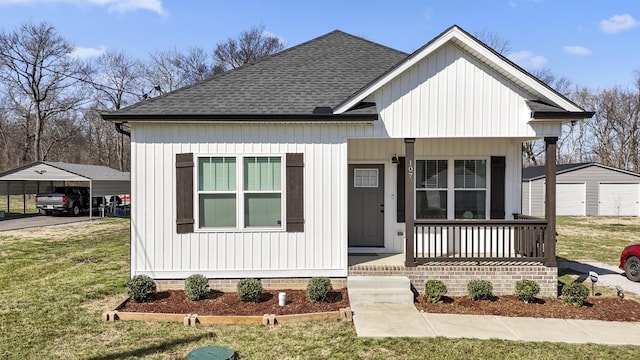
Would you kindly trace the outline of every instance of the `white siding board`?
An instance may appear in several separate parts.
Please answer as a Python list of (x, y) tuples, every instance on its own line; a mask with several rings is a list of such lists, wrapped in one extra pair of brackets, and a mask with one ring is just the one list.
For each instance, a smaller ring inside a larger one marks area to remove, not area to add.
[[(483, 63), (453, 44), (447, 44), (386, 84), (373, 94), (380, 111), (380, 118), (389, 137), (513, 137), (532, 138), (538, 136), (556, 136), (560, 134), (558, 124), (549, 124), (531, 125), (529, 115), (530, 111), (524, 100), (535, 98)], [(378, 131), (375, 136), (384, 136)]]
[[(296, 125), (270, 126), (266, 125), (248, 126), (219, 125), (215, 128), (208, 126), (134, 124), (134, 132), (144, 133), (144, 137), (134, 137), (132, 152), (136, 154), (132, 169), (137, 178), (132, 184), (132, 195), (136, 199), (132, 216), (133, 258), (132, 273), (148, 273), (153, 270), (156, 276), (170, 278), (186, 271), (202, 273), (210, 277), (244, 276), (254, 269), (273, 269), (272, 274), (281, 274), (296, 270), (303, 270), (294, 276), (339, 274), (346, 275), (346, 238), (346, 228), (340, 218), (346, 214), (346, 204), (335, 192), (346, 173), (341, 173), (340, 166), (346, 167), (345, 127)], [(303, 152), (305, 157), (305, 233), (267, 232), (262, 233), (252, 232), (231, 233), (201, 232), (190, 234), (175, 234), (175, 153), (190, 152), (206, 154), (272, 153)], [(302, 142), (295, 144), (286, 143), (283, 138), (294, 139)], [(253, 141), (246, 144), (239, 142), (246, 136)], [(312, 198), (311, 193), (326, 195)], [(360, 131), (361, 126), (354, 126), (353, 131)], [(270, 276), (268, 271), (261, 276)]]

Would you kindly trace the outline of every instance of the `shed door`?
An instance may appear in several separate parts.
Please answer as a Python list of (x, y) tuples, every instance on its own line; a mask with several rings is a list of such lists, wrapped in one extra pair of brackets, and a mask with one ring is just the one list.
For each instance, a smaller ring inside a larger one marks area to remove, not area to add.
[(585, 183), (557, 183), (556, 188), (556, 215), (575, 216), (582, 216), (586, 215), (586, 187)]
[(598, 214), (601, 216), (640, 216), (640, 184), (636, 183), (599, 183), (599, 210)]
[(384, 247), (384, 165), (375, 165), (349, 165), (348, 220), (348, 247)]

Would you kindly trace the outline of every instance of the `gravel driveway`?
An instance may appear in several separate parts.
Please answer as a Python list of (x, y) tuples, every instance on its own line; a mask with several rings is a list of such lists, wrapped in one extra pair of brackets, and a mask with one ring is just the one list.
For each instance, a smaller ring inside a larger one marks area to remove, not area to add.
[(598, 281), (597, 285), (603, 286), (615, 289), (615, 286), (619, 286), (623, 289), (625, 293), (633, 293), (640, 296), (640, 282), (635, 282), (628, 280), (624, 274), (624, 271), (615, 266), (597, 262), (584, 262), (562, 261), (558, 261), (558, 268), (568, 268), (580, 273), (587, 278), (589, 271), (595, 271), (598, 275)]

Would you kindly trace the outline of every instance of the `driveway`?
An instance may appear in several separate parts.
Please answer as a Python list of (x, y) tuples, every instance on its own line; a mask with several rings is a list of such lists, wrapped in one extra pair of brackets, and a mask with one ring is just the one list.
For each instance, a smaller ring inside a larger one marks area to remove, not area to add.
[(588, 275), (589, 271), (595, 271), (598, 275), (598, 280), (597, 285), (608, 287), (613, 289), (617, 286), (619, 286), (623, 289), (625, 293), (633, 293), (636, 295), (640, 295), (640, 282), (635, 282), (628, 280), (624, 274), (624, 271), (615, 266), (597, 262), (592, 262), (558, 261), (558, 267), (563, 268), (568, 268), (582, 274), (580, 278), (582, 280), (583, 275), (585, 280)]
[(17, 217), (5, 218), (0, 221), (0, 231), (16, 230), (34, 227), (51, 226), (86, 221), (90, 220), (88, 216), (68, 217), (70, 216), (45, 216), (37, 214), (29, 215)]

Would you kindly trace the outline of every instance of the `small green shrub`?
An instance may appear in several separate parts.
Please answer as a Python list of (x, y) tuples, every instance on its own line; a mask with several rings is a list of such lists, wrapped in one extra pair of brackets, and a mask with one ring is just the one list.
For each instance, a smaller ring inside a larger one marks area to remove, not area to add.
[(208, 296), (209, 290), (209, 286), (208, 279), (202, 275), (198, 274), (194, 274), (185, 279), (185, 294), (188, 300), (195, 301), (204, 299)]
[(564, 286), (563, 285), (562, 293), (563, 303), (576, 305), (577, 306), (583, 306), (589, 294), (589, 290), (586, 286), (581, 283), (575, 281)]
[(424, 295), (427, 301), (432, 302), (430, 303), (435, 303), (441, 300), (442, 296), (446, 294), (447, 290), (446, 285), (442, 281), (438, 280), (428, 280), (425, 284), (425, 291)]
[(157, 288), (155, 283), (153, 279), (146, 275), (137, 275), (125, 283), (125, 287), (129, 289), (128, 291), (129, 295), (134, 301), (139, 302), (143, 302), (152, 300), (157, 292)]
[(532, 280), (525, 279), (518, 281), (515, 285), (515, 295), (522, 301), (528, 303), (534, 299), (539, 292), (540, 288), (538, 284)]
[(467, 285), (468, 292), (471, 299), (475, 301), (478, 300), (489, 300), (492, 296), (492, 290), (493, 290), (491, 282), (486, 280), (470, 280)]
[(325, 277), (313, 277), (308, 283), (306, 291), (308, 297), (312, 302), (317, 303), (325, 301), (329, 292), (333, 290), (331, 283), (329, 279)]
[(241, 301), (246, 302), (252, 302), (256, 303), (260, 301), (262, 297), (263, 288), (260, 280), (249, 278), (240, 280), (237, 284), (237, 294)]

